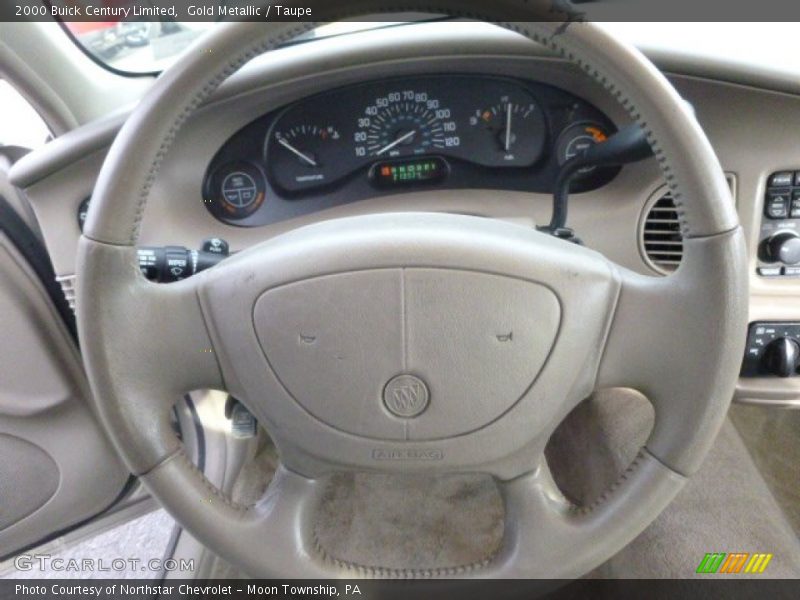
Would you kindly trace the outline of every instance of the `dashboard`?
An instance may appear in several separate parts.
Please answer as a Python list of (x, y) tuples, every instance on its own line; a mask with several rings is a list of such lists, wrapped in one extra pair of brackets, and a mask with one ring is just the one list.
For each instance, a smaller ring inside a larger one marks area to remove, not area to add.
[[(630, 123), (628, 115), (608, 93), (578, 70), (514, 34), (470, 23), (415, 25), (288, 47), (256, 60), (228, 80), (182, 127), (154, 180), (139, 239), (154, 259), (193, 273), (195, 252), (235, 253), (296, 228), (318, 221), (381, 212), (418, 211), (458, 213), (507, 220), (528, 228), (547, 223), (552, 212), (552, 177), (566, 156)], [(693, 107), (728, 176), (748, 245), (751, 329), (747, 333), (750, 354), (735, 394), (739, 401), (800, 406), (800, 368), (789, 369), (800, 355), (800, 263), (800, 151), (792, 123), (800, 122), (800, 90), (745, 68), (724, 67), (675, 55), (651, 55), (679, 92)], [(615, 171), (584, 173), (570, 196), (568, 224), (587, 245), (621, 266), (646, 276), (662, 276), (681, 263), (682, 241), (675, 208), (656, 160), (646, 160)], [(15, 184), (25, 190), (43, 230), (54, 268), (66, 295), (73, 294), (80, 219), (111, 143), (129, 114), (124, 111), (66, 134), (18, 162), (11, 173)]]
[[(213, 158), (205, 174), (203, 187), (204, 205), (219, 221), (246, 227), (259, 226), (370, 197), (392, 194), (402, 190), (472, 188), (551, 193), (560, 165), (593, 144), (603, 141), (616, 130), (611, 120), (592, 104), (564, 90), (534, 81), (503, 77), (464, 74), (382, 79), (349, 86), (308, 97), (258, 118), (231, 136)], [(615, 168), (589, 169), (579, 173), (572, 186), (575, 191), (591, 191), (610, 181), (620, 170)]]

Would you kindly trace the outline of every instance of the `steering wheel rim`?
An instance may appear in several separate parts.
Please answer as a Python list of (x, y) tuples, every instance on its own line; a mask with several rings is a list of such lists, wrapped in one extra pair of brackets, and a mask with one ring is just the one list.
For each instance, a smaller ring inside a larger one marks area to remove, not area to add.
[[(332, 6), (321, 0), (310, 3), (313, 13), (326, 21), (383, 11), (424, 10), (494, 22), (549, 47), (603, 84), (644, 128), (675, 197), (685, 239), (684, 261), (676, 273), (662, 280), (636, 275), (592, 252), (513, 225), (464, 216), (419, 214), (366, 216), (313, 225), (258, 245), (191, 279), (163, 287), (146, 281), (135, 266), (135, 246), (146, 200), (164, 156), (183, 123), (219, 84), (247, 61), (314, 26), (310, 23), (234, 23), (220, 26), (158, 80), (119, 133), (103, 166), (79, 249), (77, 316), (86, 368), (103, 423), (129, 467), (190, 533), (252, 575), (293, 577), (389, 576), (570, 577), (581, 575), (619, 550), (660, 513), (700, 464), (723, 421), (733, 391), (744, 344), (747, 293), (745, 244), (722, 170), (702, 130), (667, 80), (641, 54), (588, 23), (561, 22), (574, 16), (553, 10), (549, 2), (439, 0), (432, 5), (399, 7), (380, 0), (352, 0)], [(320, 419), (318, 404), (300, 405), (277, 371), (270, 341), (282, 334), (271, 318), (287, 302), (280, 296), (296, 282), (330, 287), (331, 276), (360, 274), (384, 290), (386, 272), (399, 272), (402, 285), (424, 286), (452, 299), (452, 286), (474, 290), (482, 302), (498, 298), (484, 290), (497, 284), (541, 308), (532, 326), (538, 332), (554, 325), (556, 333), (522, 397), (470, 430), (420, 434), (412, 450), (431, 449), (435, 454), (408, 456), (408, 446), (372, 424), (359, 435)], [(498, 477), (506, 505), (506, 536), (500, 552), (478, 564), (420, 571), (350, 564), (327, 555), (316, 540), (313, 522), (327, 473), (342, 468), (397, 471), (483, 471)], [(651, 437), (618, 483), (593, 505), (576, 510), (560, 495), (542, 459), (544, 442), (561, 419), (593, 389), (618, 385), (637, 388), (652, 400), (657, 420)], [(252, 506), (240, 506), (218, 492), (189, 461), (169, 427), (171, 399), (200, 388), (229, 389), (245, 400), (279, 445), (284, 461), (264, 497)], [(266, 385), (290, 399), (267, 406), (252, 391)], [(245, 370), (234, 358), (247, 341), (257, 355)], [(562, 364), (566, 356), (578, 357), (583, 368), (571, 375)], [(376, 461), (376, 450), (401, 459)]]

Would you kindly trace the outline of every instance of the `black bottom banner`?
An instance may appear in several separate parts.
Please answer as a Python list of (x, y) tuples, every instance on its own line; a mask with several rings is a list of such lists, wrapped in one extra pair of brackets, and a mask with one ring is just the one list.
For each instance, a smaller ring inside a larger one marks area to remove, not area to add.
[(566, 581), (544, 580), (451, 580), (429, 581), (334, 580), (326, 581), (252, 580), (169, 580), (159, 583), (148, 580), (121, 579), (115, 580), (0, 580), (0, 598), (71, 600), (95, 599), (108, 600), (192, 600), (225, 598), (234, 600), (303, 598), (310, 600), (330, 598), (351, 598), (361, 600), (442, 600), (450, 598), (492, 600), (503, 598), (566, 600), (590, 598), (613, 599), (723, 599), (727, 600), (800, 598), (800, 580), (714, 579), (668, 580), (586, 580)]

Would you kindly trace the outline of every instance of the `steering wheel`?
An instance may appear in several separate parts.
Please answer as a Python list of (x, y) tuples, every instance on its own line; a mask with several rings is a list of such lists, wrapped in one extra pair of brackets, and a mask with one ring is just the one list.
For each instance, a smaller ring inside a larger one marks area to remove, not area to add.
[[(681, 267), (668, 278), (644, 277), (614, 264), (598, 253), (518, 225), (462, 215), (415, 213), (358, 216), (309, 225), (263, 242), (190, 279), (165, 286), (146, 281), (138, 271), (135, 247), (145, 204), (164, 157), (182, 125), (219, 84), (249, 60), (308, 30), (313, 23), (228, 23), (219, 26), (161, 76), (124, 125), (103, 164), (79, 250), (77, 318), (86, 367), (101, 418), (126, 463), (170, 513), (196, 538), (250, 575), (287, 577), (576, 577), (620, 551), (662, 511), (700, 465), (727, 412), (745, 342), (747, 295), (745, 243), (723, 172), (699, 124), (665, 77), (642, 54), (591, 24), (553, 8), (546, 0), (437, 0), (396, 5), (386, 0), (304, 1), (323, 22), (386, 11), (421, 10), (493, 22), (542, 44), (602, 84), (646, 131), (677, 206), (685, 240)], [(489, 473), (497, 479), (506, 507), (504, 539), (499, 551), (479, 563), (424, 571), (352, 564), (328, 555), (317, 541), (314, 521), (328, 475), (343, 471)], [(591, 506), (573, 507), (555, 486), (543, 454), (546, 441), (571, 409), (597, 389), (614, 386), (637, 388), (651, 400), (657, 418), (647, 443), (616, 484)], [(266, 428), (280, 451), (282, 463), (263, 498), (249, 507), (235, 503), (208, 482), (187, 457), (170, 427), (169, 408), (185, 392), (198, 389), (223, 389), (240, 399)]]

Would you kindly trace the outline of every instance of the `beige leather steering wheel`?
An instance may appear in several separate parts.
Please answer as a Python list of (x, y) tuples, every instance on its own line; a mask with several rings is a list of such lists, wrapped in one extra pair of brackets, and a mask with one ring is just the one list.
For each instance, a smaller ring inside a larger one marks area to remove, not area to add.
[[(150, 284), (137, 271), (135, 246), (142, 214), (161, 162), (182, 124), (222, 81), (250, 59), (309, 29), (310, 23), (236, 23), (219, 26), (155, 83), (118, 135), (103, 166), (80, 247), (78, 266), (78, 323), (86, 366), (101, 417), (126, 463), (182, 525), (215, 552), (252, 575), (290, 577), (392, 576), (577, 577), (616, 553), (654, 519), (700, 465), (726, 414), (743, 352), (747, 302), (745, 245), (722, 170), (698, 123), (666, 79), (643, 55), (588, 23), (561, 23), (570, 16), (540, 0), (441, 0), (396, 4), (383, 0), (304, 1), (324, 21), (377, 12), (419, 10), (492, 21), (547, 46), (600, 82), (646, 131), (678, 207), (685, 237), (685, 255), (678, 271), (665, 279), (641, 276), (617, 266), (595, 252), (517, 225), (464, 216), (420, 213), (362, 216), (311, 225), (259, 244), (190, 279), (170, 285)], [(328, 474), (341, 470), (401, 472), (485, 472), (497, 477), (506, 505), (505, 540), (499, 552), (482, 563), (419, 571), (350, 564), (325, 555), (316, 542), (313, 518)], [(651, 399), (657, 416), (651, 437), (618, 483), (591, 507), (570, 506), (551, 479), (543, 453), (548, 438), (567, 413), (596, 389), (611, 386), (635, 387)], [(188, 460), (169, 426), (169, 408), (182, 393), (200, 388), (225, 389), (245, 403), (273, 437), (283, 462), (264, 497), (251, 507), (235, 504), (214, 488)], [(513, 343), (503, 343), (496, 334), (513, 330)]]

